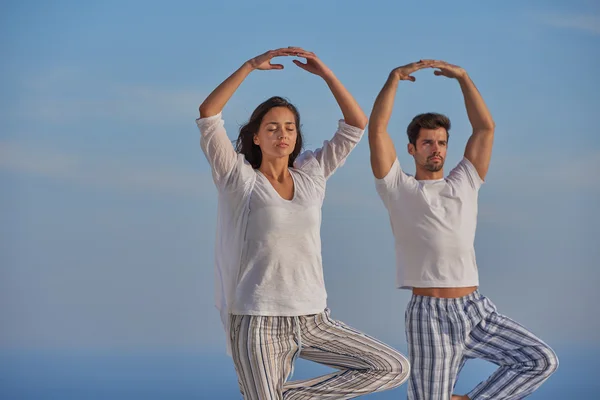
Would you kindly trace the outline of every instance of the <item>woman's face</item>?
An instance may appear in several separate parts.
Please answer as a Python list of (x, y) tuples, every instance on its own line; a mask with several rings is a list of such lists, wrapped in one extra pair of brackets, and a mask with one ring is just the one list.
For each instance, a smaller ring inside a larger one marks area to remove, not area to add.
[(271, 159), (284, 158), (288, 159), (293, 152), (297, 141), (297, 130), (294, 113), (286, 107), (274, 107), (265, 114), (263, 118), (258, 132), (254, 136), (254, 143), (260, 147), (263, 161)]

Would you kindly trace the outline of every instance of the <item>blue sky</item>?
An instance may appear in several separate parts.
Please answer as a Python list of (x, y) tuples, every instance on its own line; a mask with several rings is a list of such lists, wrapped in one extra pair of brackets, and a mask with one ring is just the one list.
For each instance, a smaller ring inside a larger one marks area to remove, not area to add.
[[(314, 51), (340, 78), (368, 113), (391, 68), (422, 58), (436, 58), (463, 66), (480, 89), (497, 123), (496, 141), (489, 175), (480, 195), (480, 213), (476, 246), (482, 291), (496, 303), (500, 311), (520, 321), (552, 345), (598, 346), (598, 268), (600, 143), (595, 132), (600, 101), (597, 67), (600, 60), (600, 8), (595, 1), (505, 2), (492, 5), (479, 2), (433, 2), (428, 7), (406, 2), (326, 1), (104, 2), (92, 5), (73, 1), (20, 1), (0, 4), (0, 187), (0, 349), (183, 349), (219, 354), (224, 341), (213, 300), (213, 254), (216, 196), (194, 122), (199, 104), (212, 89), (249, 58), (271, 48), (294, 45)], [(391, 231), (383, 205), (376, 195), (368, 163), (368, 145), (365, 139), (330, 181), (324, 208), (322, 234), (325, 275), (333, 316), (396, 345), (404, 345), (403, 312), (409, 293), (394, 289), (394, 261)], [(285, 70), (252, 73), (223, 111), (230, 138), (259, 102), (273, 95), (287, 96), (301, 110), (307, 148), (314, 148), (333, 134), (340, 113), (324, 82), (282, 59)], [(405, 127), (415, 114), (427, 111), (445, 112), (453, 122), (447, 166), (458, 163), (470, 131), (458, 83), (421, 70), (415, 83), (401, 83), (390, 128), (404, 168), (414, 172), (412, 160), (405, 151)]]

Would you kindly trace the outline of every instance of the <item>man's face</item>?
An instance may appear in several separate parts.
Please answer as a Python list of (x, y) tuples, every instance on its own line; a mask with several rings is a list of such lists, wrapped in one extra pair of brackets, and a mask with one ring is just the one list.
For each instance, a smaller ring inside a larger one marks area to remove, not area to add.
[(448, 135), (444, 127), (433, 129), (429, 129), (421, 128), (415, 145), (409, 144), (408, 149), (409, 153), (414, 157), (417, 166), (432, 172), (440, 171), (443, 167), (446, 156), (448, 141)]

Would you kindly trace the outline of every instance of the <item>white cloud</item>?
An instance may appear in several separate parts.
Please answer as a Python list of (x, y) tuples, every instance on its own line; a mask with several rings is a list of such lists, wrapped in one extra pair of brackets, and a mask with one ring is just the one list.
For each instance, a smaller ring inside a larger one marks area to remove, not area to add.
[(572, 29), (586, 32), (598, 35), (600, 35), (600, 16), (596, 15), (580, 14), (572, 14), (568, 15), (556, 14), (546, 14), (538, 18), (544, 23), (555, 28)]
[(33, 147), (14, 142), (0, 142), (0, 169), (74, 183), (79, 185), (129, 191), (153, 192), (161, 194), (195, 196), (207, 194), (214, 195), (212, 180), (209, 173), (205, 172), (152, 167), (135, 166), (116, 160), (102, 160), (62, 153), (54, 150)]

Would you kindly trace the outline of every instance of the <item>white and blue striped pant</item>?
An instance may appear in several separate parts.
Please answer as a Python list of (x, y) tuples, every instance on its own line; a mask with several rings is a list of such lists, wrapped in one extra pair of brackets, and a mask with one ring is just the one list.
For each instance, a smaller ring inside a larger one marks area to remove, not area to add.
[(457, 377), (466, 360), (475, 358), (487, 360), (500, 367), (486, 380), (475, 387), (468, 395), (471, 400), (496, 399), (511, 400), (524, 398), (538, 388), (558, 367), (558, 358), (551, 348), (518, 323), (496, 312), (496, 307), (486, 297), (476, 291), (471, 294), (457, 299), (446, 299), (413, 295), (406, 310), (405, 319), (411, 371), (408, 388), (408, 400), (450, 400)]
[[(230, 328), (232, 353), (241, 393), (246, 400), (313, 399), (349, 399), (370, 393), (396, 388), (407, 380), (410, 370), (408, 361), (404, 356), (392, 348), (331, 318), (328, 311), (319, 314), (295, 317), (230, 315)], [(293, 364), (297, 356), (332, 367), (339, 370), (333, 373), (305, 380), (286, 382), (293, 370)]]

